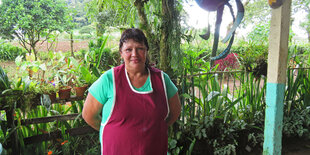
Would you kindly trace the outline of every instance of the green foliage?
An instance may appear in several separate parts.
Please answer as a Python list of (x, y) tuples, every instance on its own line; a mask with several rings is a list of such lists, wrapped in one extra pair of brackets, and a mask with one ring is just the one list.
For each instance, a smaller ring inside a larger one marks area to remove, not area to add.
[(237, 53), (238, 53), (240, 63), (241, 63), (245, 70), (251, 70), (251, 69), (256, 67), (259, 60), (267, 60), (268, 52), (268, 46), (264, 44), (258, 44), (254, 42), (240, 42), (240, 45), (237, 47), (233, 47), (232, 52)]
[(110, 69), (113, 66), (115, 66), (119, 64), (120, 62), (120, 56), (118, 52), (112, 52), (111, 49), (107, 48), (105, 48), (108, 38), (108, 36), (104, 37), (99, 37), (96, 41), (96, 42), (92, 40), (89, 43), (89, 50), (86, 54), (85, 57), (85, 61), (89, 62), (91, 63), (93, 67), (95, 67), (100, 70), (103, 71)]
[(81, 34), (85, 34), (92, 35), (95, 29), (93, 26), (89, 25), (87, 26), (82, 27), (79, 29), (79, 33)]
[(25, 55), (26, 51), (24, 49), (14, 46), (10, 44), (0, 44), (0, 60), (6, 60), (10, 61), (15, 60), (16, 57), (20, 55), (26, 56)]
[(309, 44), (301, 44), (299, 45), (293, 45), (289, 46), (288, 55), (288, 65), (291, 67), (296, 67), (298, 65), (300, 67), (306, 67), (310, 66), (310, 48)]
[(246, 25), (252, 24), (263, 23), (267, 23), (271, 18), (271, 10), (269, 6), (267, 1), (263, 0), (254, 0), (252, 1), (248, 1), (248, 2), (245, 7), (246, 13), (245, 15), (242, 23)]
[(81, 0), (83, 1), (75, 0), (74, 1), (68, 0), (64, 0), (66, 1), (69, 8), (73, 11), (72, 18), (73, 22), (75, 23), (75, 27), (78, 28), (85, 26), (90, 24), (89, 20), (87, 18), (86, 14), (87, 12), (85, 10), (86, 4), (88, 4), (90, 0)]
[[(12, 0), (3, 0), (0, 6), (0, 23), (2, 23), (0, 27), (0, 35), (4, 38), (9, 39), (18, 38), (21, 44), (30, 54), (32, 50), (36, 56), (36, 51), (35, 47), (37, 42), (43, 37), (48, 37), (51, 32), (56, 31), (62, 31), (70, 29), (70, 18), (68, 10), (65, 3), (60, 0), (40, 0), (34, 1)], [(29, 44), (31, 46), (25, 46)]]
[(0, 94), (3, 94), (4, 91), (11, 88), (10, 83), (10, 82), (7, 75), (2, 68), (1, 66), (0, 68)]
[(309, 107), (310, 105), (310, 85), (309, 74), (309, 70), (299, 69), (301, 70), (297, 70), (293, 69), (295, 70), (288, 70), (287, 73), (287, 85), (285, 93), (285, 97), (284, 101), (287, 107), (287, 111), (289, 114), (291, 110), (298, 109), (305, 109)]
[(284, 114), (283, 123), (283, 133), (285, 136), (286, 137), (303, 137), (309, 139), (310, 137), (310, 109), (308, 108), (304, 108), (306, 109), (295, 109), (291, 111), (288, 114), (287, 110)]
[(254, 29), (251, 31), (247, 37), (250, 42), (253, 42), (260, 45), (268, 45), (269, 30), (270, 24), (270, 23), (266, 24), (261, 24), (255, 25)]
[(96, 23), (96, 26), (97, 36), (100, 36), (105, 33), (107, 27), (112, 26), (120, 26), (124, 25), (128, 23), (133, 26), (136, 21), (136, 9), (134, 8), (133, 1), (129, 0), (110, 0), (106, 1), (102, 0), (90, 0), (90, 2), (86, 4), (87, 15), (92, 22)]

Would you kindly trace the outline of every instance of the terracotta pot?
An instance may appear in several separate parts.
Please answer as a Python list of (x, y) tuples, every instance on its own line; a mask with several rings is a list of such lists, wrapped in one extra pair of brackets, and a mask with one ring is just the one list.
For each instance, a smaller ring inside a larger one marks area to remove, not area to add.
[(34, 71), (30, 69), (29, 68), (28, 73), (30, 78), (32, 78)]
[(52, 103), (56, 101), (56, 93), (51, 93), (49, 94), (48, 94)]
[(87, 89), (87, 85), (86, 85), (82, 87), (75, 87), (76, 95), (78, 97), (84, 97), (84, 93)]
[(62, 99), (69, 99), (70, 97), (71, 91), (71, 87), (67, 86), (68, 87), (64, 87), (60, 88), (59, 93), (58, 91), (59, 95), (59, 98)]

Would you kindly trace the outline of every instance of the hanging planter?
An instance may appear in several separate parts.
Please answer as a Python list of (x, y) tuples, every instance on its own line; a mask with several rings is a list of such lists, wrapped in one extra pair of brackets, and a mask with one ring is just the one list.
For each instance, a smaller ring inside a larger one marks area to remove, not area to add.
[(74, 87), (76, 94), (77, 97), (84, 97), (84, 94), (87, 89), (88, 85), (85, 85), (81, 87)]
[(71, 87), (69, 86), (63, 86), (65, 87), (61, 87), (58, 93), (59, 94), (59, 98), (62, 99), (69, 99), (70, 97), (71, 91)]

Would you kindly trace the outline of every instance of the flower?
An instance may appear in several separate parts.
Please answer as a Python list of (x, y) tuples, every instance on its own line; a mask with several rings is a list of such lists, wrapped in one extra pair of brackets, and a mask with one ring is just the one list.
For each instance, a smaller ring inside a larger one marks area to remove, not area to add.
[(69, 141), (67, 140), (66, 140), (62, 142), (61, 145), (63, 145)]
[(52, 151), (48, 151), (48, 155), (52, 155), (54, 153)]

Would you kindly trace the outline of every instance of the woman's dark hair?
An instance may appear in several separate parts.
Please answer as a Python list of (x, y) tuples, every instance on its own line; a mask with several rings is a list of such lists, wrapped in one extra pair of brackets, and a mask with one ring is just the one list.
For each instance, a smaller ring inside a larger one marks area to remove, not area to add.
[[(121, 36), (119, 44), (119, 49), (120, 51), (123, 45), (123, 43), (124, 43), (130, 39), (132, 39), (137, 42), (142, 43), (146, 46), (148, 52), (149, 48), (149, 47), (147, 39), (144, 34), (142, 30), (135, 28), (132, 28), (124, 30)], [(149, 60), (150, 59), (146, 58), (146, 62), (145, 63), (146, 67), (147, 67), (151, 66), (149, 64)]]
[(121, 36), (121, 37), (119, 45), (119, 49), (120, 51), (123, 45), (127, 40), (132, 39), (137, 42), (142, 43), (146, 46), (147, 50), (149, 49), (147, 38), (145, 36), (142, 30), (135, 28), (132, 28), (124, 30)]

